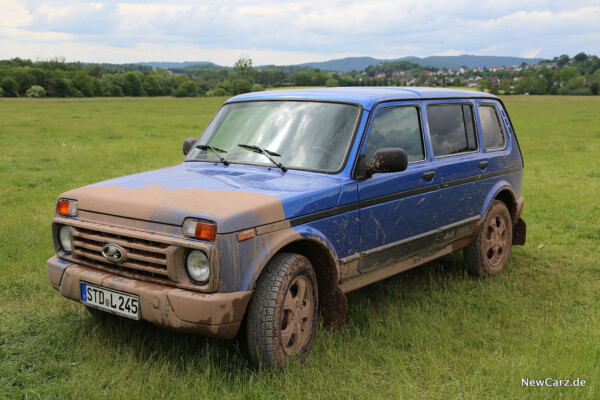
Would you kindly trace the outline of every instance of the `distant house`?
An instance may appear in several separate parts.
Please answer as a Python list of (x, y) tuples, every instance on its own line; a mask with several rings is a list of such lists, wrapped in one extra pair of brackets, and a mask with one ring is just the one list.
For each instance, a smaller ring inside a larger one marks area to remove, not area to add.
[(386, 74), (383, 72), (381, 72), (377, 74), (376, 77), (379, 78), (386, 78)]
[(500, 82), (499, 78), (495, 77), (486, 77), (485, 80), (489, 81), (493, 84), (495, 85), (499, 85), (500, 83)]
[(500, 69), (495, 65), (491, 67), (490, 70), (492, 72), (496, 72)]
[(482, 79), (481, 77), (477, 76), (471, 76), (467, 78), (466, 83), (468, 87), (477, 87), (478, 82)]

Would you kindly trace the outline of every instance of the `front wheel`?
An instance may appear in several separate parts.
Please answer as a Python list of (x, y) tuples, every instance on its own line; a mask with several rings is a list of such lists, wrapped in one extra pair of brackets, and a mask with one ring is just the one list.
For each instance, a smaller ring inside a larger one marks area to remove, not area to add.
[(512, 242), (512, 221), (508, 210), (505, 204), (499, 200), (495, 200), (490, 207), (484, 219), (482, 228), (472, 243), (464, 249), (464, 254), (469, 274), (480, 277), (487, 277), (499, 274), (504, 268), (510, 254)]
[(316, 276), (309, 260), (305, 257), (297, 254), (283, 253), (275, 255), (267, 265), (258, 280), (256, 290), (249, 304), (247, 319), (247, 339), (250, 356), (254, 364), (270, 367), (280, 366), (289, 359), (296, 359), (303, 362), (311, 346), (317, 321), (318, 303), (318, 296)]

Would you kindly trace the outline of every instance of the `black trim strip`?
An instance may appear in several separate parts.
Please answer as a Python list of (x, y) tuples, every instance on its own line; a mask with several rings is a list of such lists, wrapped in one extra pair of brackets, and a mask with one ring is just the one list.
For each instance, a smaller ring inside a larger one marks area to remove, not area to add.
[(318, 212), (295, 218), (291, 219), (290, 223), (292, 227), (316, 221), (322, 219), (353, 211), (359, 210), (359, 203), (353, 203), (346, 205)]
[(438, 190), (438, 185), (436, 184), (429, 185), (396, 193), (391, 194), (377, 197), (362, 201), (360, 203), (361, 208), (401, 199)]
[(290, 222), (292, 227), (308, 223), (322, 219), (357, 210), (360, 208), (396, 200), (429, 192), (437, 190), (439, 185), (433, 184), (418, 188), (373, 198), (368, 200), (350, 204), (322, 211), (291, 219)]
[[(290, 219), (291, 228), (297, 226), (338, 215), (357, 210), (360, 208), (368, 207), (405, 198), (438, 190), (438, 184), (429, 185), (396, 193), (377, 197), (355, 203), (350, 204)], [(486, 173), (442, 183), (440, 187), (445, 188), (462, 184), (520, 171), (522, 167), (515, 167)]]
[(522, 167), (514, 167), (512, 168), (504, 169), (492, 172), (489, 172), (468, 177), (445, 182), (441, 182), (441, 189), (455, 186), (480, 180), (482, 180), (494, 177), (508, 174), (520, 171), (522, 170)]

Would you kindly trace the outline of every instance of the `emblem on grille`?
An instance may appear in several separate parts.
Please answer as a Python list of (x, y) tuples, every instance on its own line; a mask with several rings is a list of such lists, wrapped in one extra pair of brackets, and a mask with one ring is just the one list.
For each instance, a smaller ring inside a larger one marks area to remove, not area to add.
[(109, 261), (116, 263), (123, 261), (125, 258), (125, 250), (119, 246), (114, 244), (107, 243), (103, 246), (101, 251), (103, 256)]

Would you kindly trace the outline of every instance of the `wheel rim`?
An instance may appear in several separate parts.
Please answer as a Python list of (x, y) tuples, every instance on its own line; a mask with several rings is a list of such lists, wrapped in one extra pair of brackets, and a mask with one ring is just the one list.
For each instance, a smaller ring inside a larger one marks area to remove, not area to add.
[(287, 292), (284, 300), (281, 327), (281, 339), (283, 348), (288, 355), (294, 355), (299, 353), (303, 346), (307, 343), (310, 338), (313, 319), (313, 310), (314, 306), (313, 291), (312, 285), (309, 280), (302, 276), (299, 276), (294, 279)]
[(489, 223), (486, 230), (485, 253), (490, 264), (495, 267), (501, 265), (508, 248), (508, 244), (506, 224), (505, 220), (499, 215), (493, 217)]

